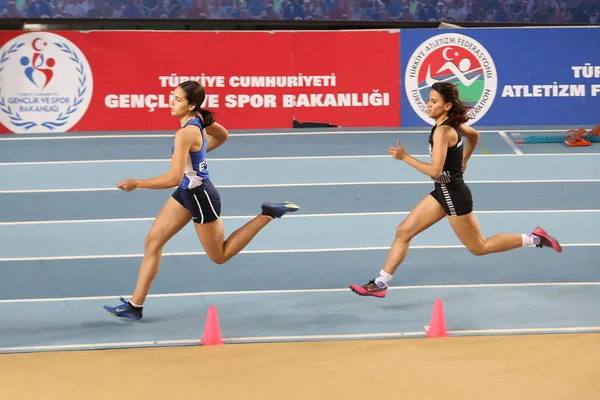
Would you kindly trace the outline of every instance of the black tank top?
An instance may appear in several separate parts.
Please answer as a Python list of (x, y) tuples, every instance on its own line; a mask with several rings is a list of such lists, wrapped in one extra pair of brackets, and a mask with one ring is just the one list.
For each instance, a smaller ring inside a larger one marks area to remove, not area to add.
[[(435, 183), (446, 184), (451, 184), (464, 182), (463, 179), (462, 165), (463, 155), (463, 136), (458, 127), (453, 126), (447, 118), (440, 126), (447, 125), (453, 128), (457, 132), (458, 138), (457, 144), (447, 149), (447, 154), (442, 173), (439, 178), (432, 178)], [(429, 138), (429, 150), (431, 156), (433, 149), (433, 134), (438, 125), (434, 125), (432, 129)]]

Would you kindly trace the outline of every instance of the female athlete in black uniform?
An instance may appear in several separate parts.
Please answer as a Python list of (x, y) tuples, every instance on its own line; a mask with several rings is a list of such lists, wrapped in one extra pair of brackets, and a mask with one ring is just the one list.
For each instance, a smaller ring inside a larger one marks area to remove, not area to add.
[(479, 255), (501, 252), (525, 246), (551, 247), (558, 252), (562, 251), (560, 243), (539, 226), (530, 234), (500, 234), (487, 238), (483, 237), (477, 220), (473, 212), (473, 203), (471, 193), (463, 178), (467, 163), (479, 139), (479, 132), (464, 124), (468, 119), (467, 114), (468, 108), (460, 101), (456, 87), (447, 81), (433, 84), (428, 105), (428, 115), (435, 120), (436, 124), (432, 129), (429, 139), (431, 163), (422, 162), (408, 155), (398, 140), (398, 146), (388, 149), (392, 157), (404, 161), (416, 169), (432, 178), (434, 183), (434, 189), (429, 195), (422, 199), (397, 229), (396, 236), (384, 265), (377, 278), (364, 285), (350, 285), (351, 290), (363, 296), (385, 297), (390, 280), (400, 264), (405, 259), (411, 239), (446, 216), (459, 239), (472, 254)]

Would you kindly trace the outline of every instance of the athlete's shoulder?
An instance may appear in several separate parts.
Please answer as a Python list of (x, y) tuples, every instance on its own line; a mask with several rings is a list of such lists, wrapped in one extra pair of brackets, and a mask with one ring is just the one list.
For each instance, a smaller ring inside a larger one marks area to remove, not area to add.
[(459, 137), (457, 131), (450, 125), (444, 125), (440, 124), (435, 130), (435, 131), (432, 135), (432, 141), (443, 147), (449, 146), (448, 147), (458, 139), (455, 138)]
[(197, 127), (193, 125), (187, 125), (183, 127), (182, 127), (175, 132), (175, 141), (193, 141), (198, 134), (198, 127)]
[(203, 126), (203, 122), (200, 116), (198, 115), (186, 122), (184, 126), (190, 126), (200, 128), (204, 127)]
[(448, 125), (440, 124), (441, 125), (435, 127), (434, 132), (433, 131), (434, 136), (444, 136), (453, 133), (454, 129), (452, 126)]

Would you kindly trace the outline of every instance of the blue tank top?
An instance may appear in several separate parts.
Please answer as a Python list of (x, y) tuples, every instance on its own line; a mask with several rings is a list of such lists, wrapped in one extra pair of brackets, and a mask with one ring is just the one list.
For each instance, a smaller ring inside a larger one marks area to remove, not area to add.
[[(202, 135), (203, 141), (201, 149), (194, 152), (190, 151), (188, 156), (182, 181), (179, 186), (183, 189), (193, 189), (201, 185), (205, 179), (209, 179), (209, 173), (207, 169), (207, 154), (206, 150), (207, 146), (207, 141), (204, 129), (202, 125), (202, 122), (198, 116), (197, 117), (185, 123), (182, 129), (189, 125), (196, 125), (200, 130)], [(171, 146), (172, 154), (174, 150), (174, 141)]]

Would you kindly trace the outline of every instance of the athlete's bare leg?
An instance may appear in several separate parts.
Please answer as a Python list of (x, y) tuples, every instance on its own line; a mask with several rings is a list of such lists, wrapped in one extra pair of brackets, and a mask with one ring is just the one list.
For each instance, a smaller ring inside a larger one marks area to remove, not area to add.
[(448, 216), (449, 222), (457, 236), (465, 246), (472, 254), (477, 256), (508, 251), (516, 248), (533, 246), (544, 247), (552, 247), (557, 251), (562, 251), (557, 241), (540, 228), (536, 228), (531, 234), (522, 234), (500, 233), (485, 239), (482, 233), (474, 212), (468, 214), (460, 216)]
[(358, 285), (354, 284), (350, 285), (351, 290), (360, 295), (366, 296), (385, 297), (387, 290), (387, 284), (399, 266), (405, 259), (412, 239), (419, 234), (444, 218), (445, 214), (444, 209), (433, 196), (427, 194), (415, 207), (396, 229), (396, 235), (393, 242), (384, 265), (377, 278), (370, 281), (364, 285)]

